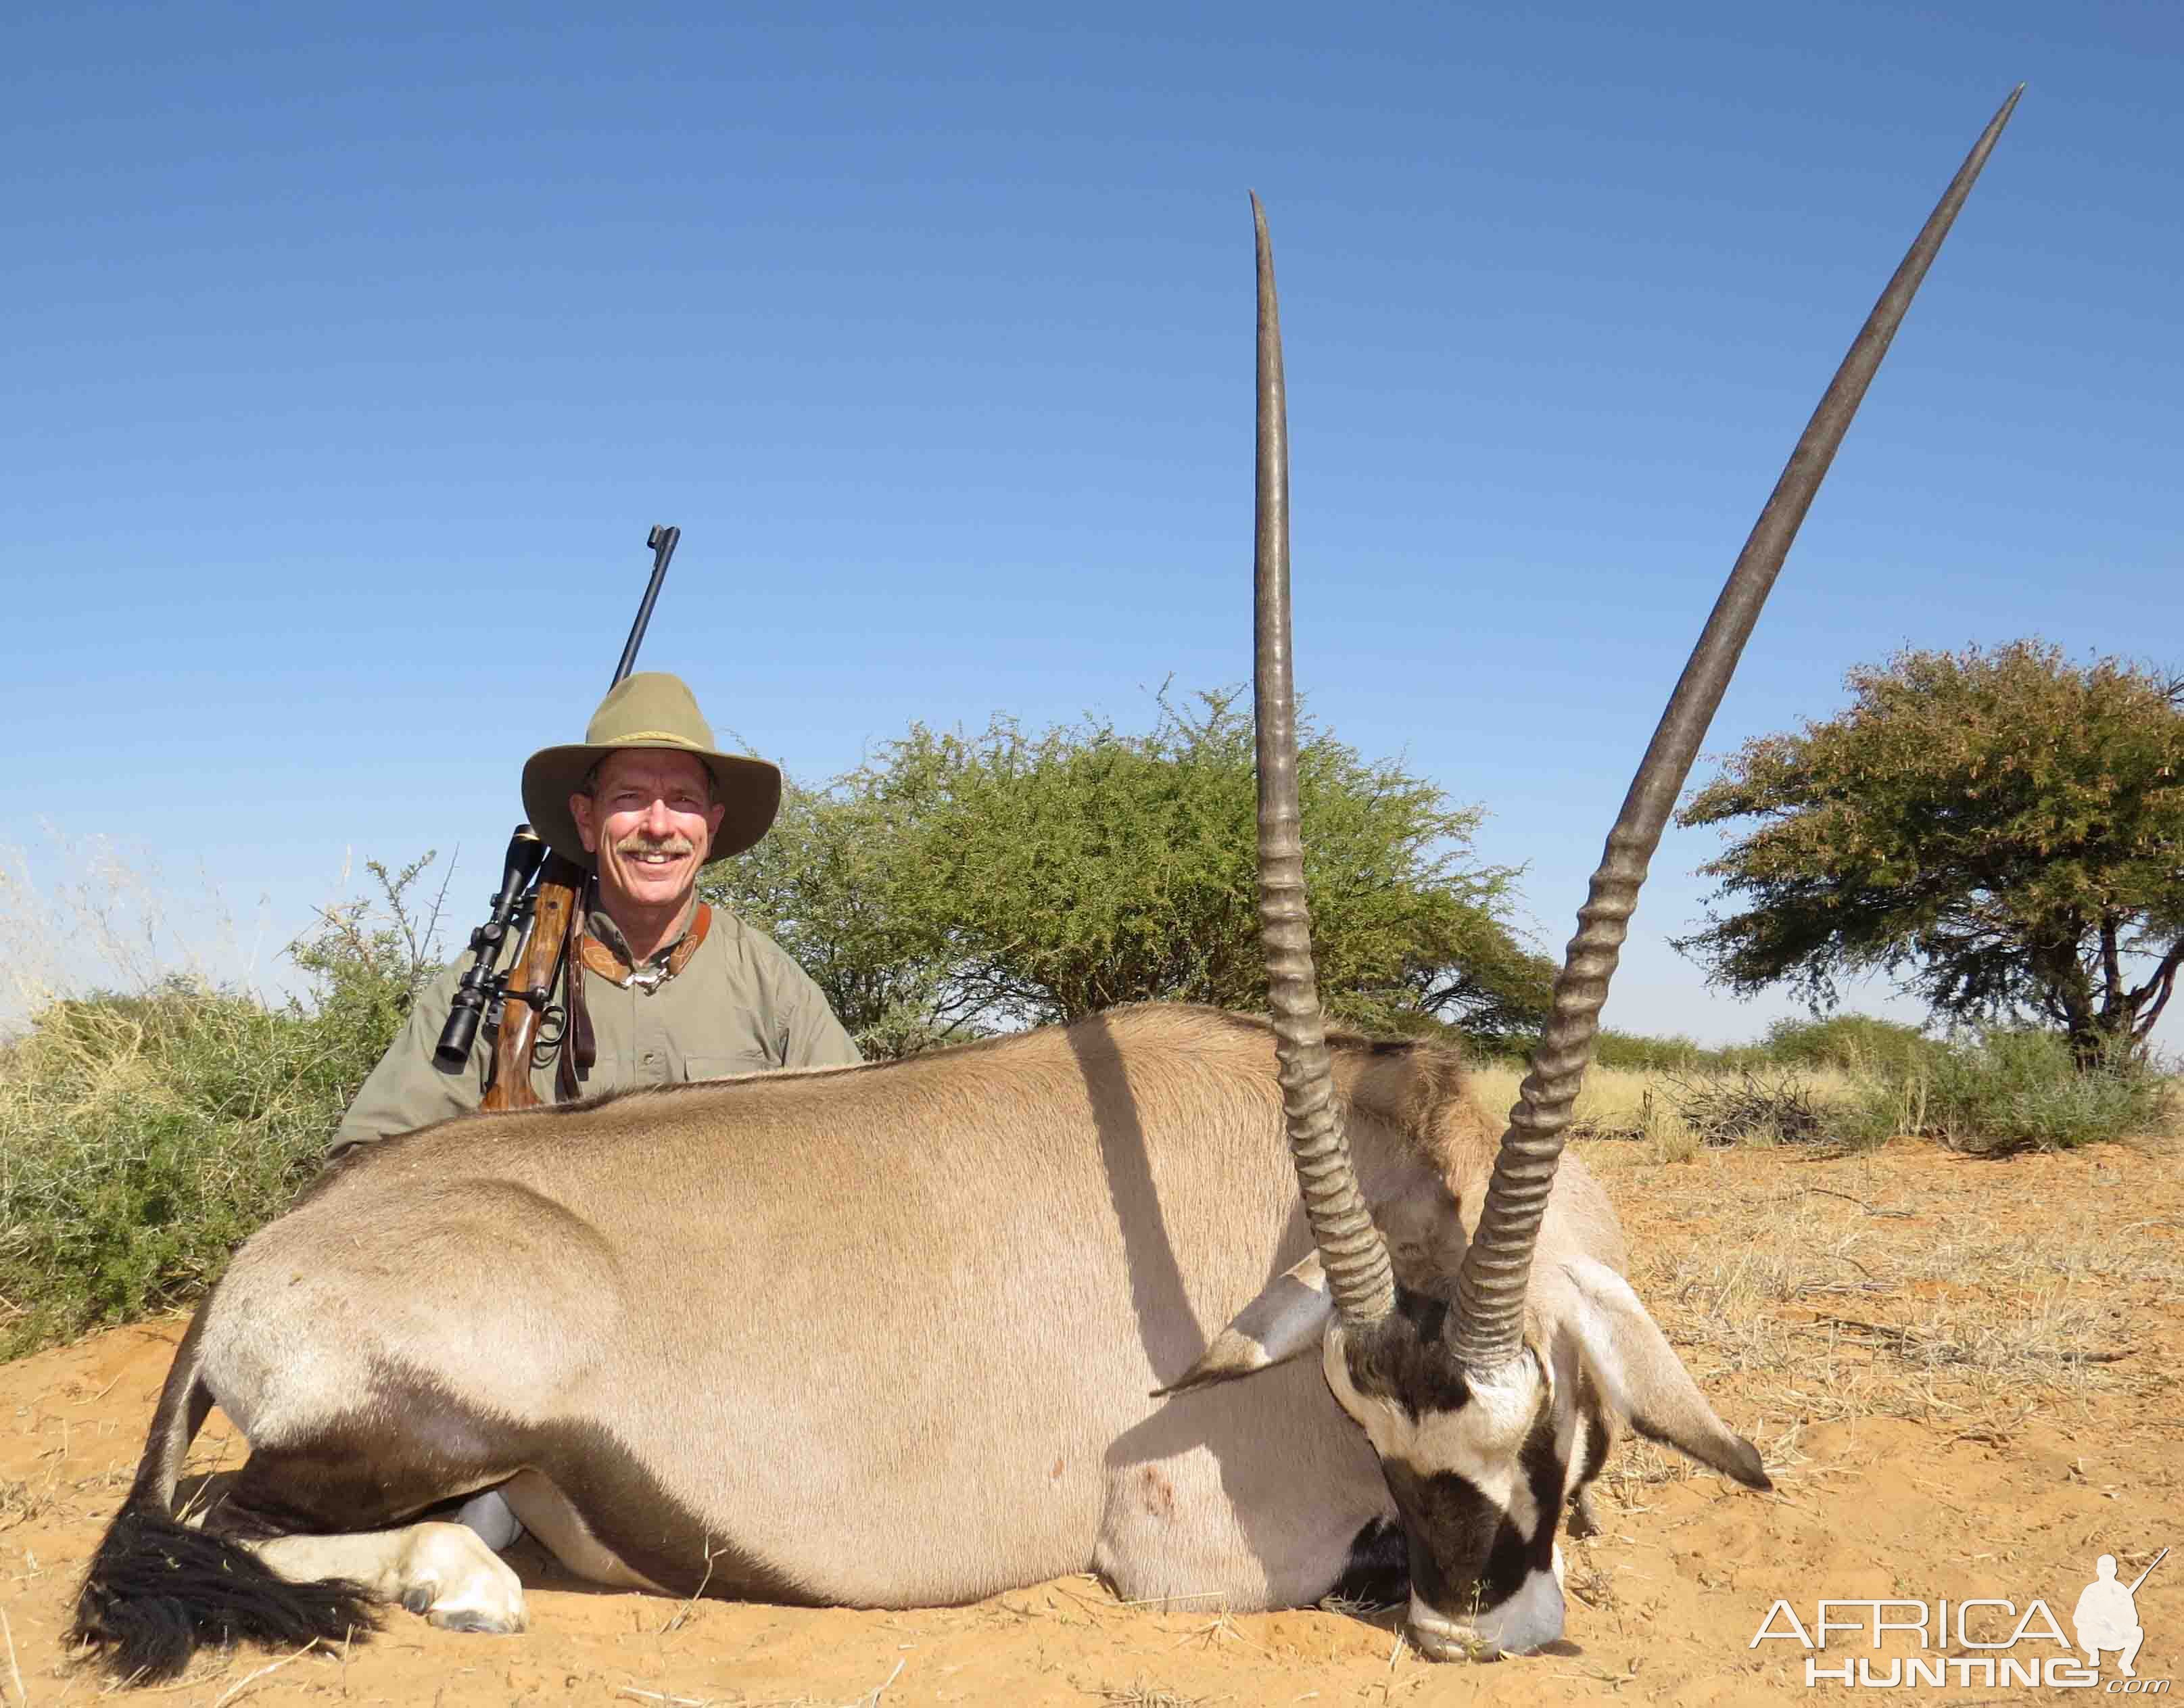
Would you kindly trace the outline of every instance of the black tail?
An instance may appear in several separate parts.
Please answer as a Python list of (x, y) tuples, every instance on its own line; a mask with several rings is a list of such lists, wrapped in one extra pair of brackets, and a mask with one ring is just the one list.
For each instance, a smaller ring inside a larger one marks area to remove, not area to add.
[(172, 1516), (172, 1499), (187, 1449), (213, 1399), (200, 1380), (199, 1331), (212, 1305), (209, 1299), (176, 1351), (134, 1485), (92, 1560), (76, 1602), (74, 1639), (104, 1650), (106, 1661), (120, 1677), (140, 1683), (164, 1680), (181, 1672), (200, 1645), (247, 1640), (293, 1649), (315, 1640), (337, 1643), (374, 1628), (370, 1599), (359, 1585), (343, 1580), (298, 1585), (279, 1577), (239, 1543), (181, 1524)]
[(249, 1550), (228, 1538), (190, 1527), (133, 1499), (117, 1516), (94, 1555), (75, 1606), (75, 1640), (104, 1649), (106, 1663), (118, 1675), (136, 1683), (162, 1681), (181, 1673), (199, 1646), (245, 1640), (293, 1650), (317, 1640), (337, 1644), (374, 1628), (369, 1599), (359, 1586), (344, 1580), (300, 1584), (279, 1578)]

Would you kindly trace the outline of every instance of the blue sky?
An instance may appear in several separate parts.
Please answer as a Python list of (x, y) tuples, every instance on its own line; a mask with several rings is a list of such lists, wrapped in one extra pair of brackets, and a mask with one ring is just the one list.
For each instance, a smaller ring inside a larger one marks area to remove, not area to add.
[[(527, 752), (577, 734), (614, 662), (660, 520), (685, 533), (643, 661), (688, 676), (717, 725), (816, 782), (919, 720), (1150, 719), (1156, 689), (1234, 683), (1248, 674), (1251, 273), (1246, 189), (1266, 199), (1279, 258), (1291, 395), (1300, 680), (1334, 732), (1490, 809), (1479, 852), (1516, 864), (1540, 940), (1560, 945), (1650, 722), (1791, 442), (1878, 289), (1994, 105), (2020, 80), (2031, 87), (1838, 459), (1708, 745), (1712, 753), (1840, 706), (1842, 670), (1895, 650), (2042, 635), (2067, 648), (2181, 665), (2176, 448), (2184, 437), (2179, 115), (2184, 14), (2173, 5), (1268, 7), (939, 9), (362, 6), (15, 8), (0, 31), (0, 130), (17, 175), (0, 213), (10, 399), (0, 419), (3, 842), (55, 884), (89, 837), (145, 844), (179, 890), (209, 872), (248, 939), (282, 942), (358, 860), (456, 849), (461, 924), (492, 882)], [(1791, 1005), (1720, 999), (1665, 943), (1700, 915), (1714, 832), (1670, 833), (1610, 1004), (1610, 1024), (1737, 1038)]]

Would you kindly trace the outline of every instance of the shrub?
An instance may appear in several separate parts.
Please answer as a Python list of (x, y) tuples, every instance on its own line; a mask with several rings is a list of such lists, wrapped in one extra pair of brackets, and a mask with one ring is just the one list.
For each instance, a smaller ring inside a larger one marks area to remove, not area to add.
[(311, 999), (270, 1008), (254, 996), (187, 976), (170, 976), (142, 991), (58, 999), (34, 1011), (26, 1034), (0, 1049), (0, 1357), (184, 1300), (215, 1278), (235, 1245), (280, 1211), (316, 1170), (333, 1128), (432, 972), (430, 921), (417, 922), (405, 899), (425, 861), (394, 874), (374, 865), (382, 899), (331, 908), (289, 952), (313, 982)]
[(1830, 1068), (1850, 1073), (1878, 1072), (1886, 1075), (1903, 1075), (1924, 1063), (1936, 1046), (1919, 1027), (1874, 1016), (1848, 1014), (1814, 1019), (1781, 1019), (1769, 1025), (1761, 1048), (1769, 1061), (1810, 1068)]
[[(708, 893), (769, 932), (809, 971), (864, 1049), (900, 1054), (939, 1042), (1094, 1013), (1128, 1001), (1182, 1000), (1256, 1010), (1266, 1002), (1257, 908), (1254, 733), (1247, 701), (1227, 689), (1184, 700), (1162, 694), (1152, 728), (1134, 734), (1099, 718), (1031, 733), (1003, 716), (977, 736), (914, 727), (861, 768), (817, 790), (788, 789), (778, 826), (755, 850), (709, 877)], [(1543, 1015), (1552, 968), (1517, 937), (1509, 915), (1516, 871), (1481, 863), (1472, 843), (1481, 815), (1394, 761), (1372, 761), (1301, 720), (1298, 773), (1319, 993), (1337, 1022), (1384, 1033), (1452, 1024), (1480, 1038), (1536, 1028)]]
[(2075, 1065), (2069, 1040), (2057, 1033), (2031, 1029), (1994, 1028), (1968, 1035), (1935, 1052), (1918, 1073), (1925, 1082), (1924, 1132), (1961, 1150), (1990, 1152), (2021, 1149), (2059, 1149), (2144, 1134), (2163, 1127), (2169, 1088), (2164, 1079), (2132, 1059), (2084, 1069)]
[[(1592, 1060), (1594, 1067), (1630, 1072), (1703, 1070), (1736, 1065), (1753, 1053), (1754, 1046), (1708, 1047), (1685, 1035), (1652, 1035), (1603, 1028), (1596, 1036)], [(1536, 1032), (1513, 1032), (1485, 1038), (1450, 1029), (1451, 1041), (1466, 1045), (1476, 1060), (1523, 1065), (1539, 1040)]]
[[(1603, 1032), (1572, 1121), (1574, 1137), (1649, 1140), (1659, 1147), (1819, 1143), (1863, 1149), (1899, 1136), (1930, 1138), (1969, 1153), (2059, 1148), (2161, 1132), (2168, 1118), (2170, 1081), (2137, 1059), (2085, 1070), (2076, 1066), (2068, 1040), (2055, 1032), (2006, 1027), (1930, 1038), (1915, 1027), (1861, 1015), (1775, 1023), (1759, 1043), (1708, 1048), (1685, 1038)], [(1513, 1101), (1524, 1058), (1498, 1052), (1485, 1056), (1473, 1077), (1486, 1092), (1481, 1104), (1497, 1115)]]
[(1593, 1060), (1600, 1067), (1640, 1071), (1685, 1071), (1704, 1065), (1719, 1054), (1683, 1035), (1658, 1037), (1603, 1028), (1596, 1039)]
[(1904, 1028), (1901, 1036), (1852, 1031), (1835, 1036), (1849, 1065), (1842, 1092), (1828, 1101), (1825, 1121), (1830, 1136), (1852, 1145), (1876, 1143), (1898, 1135), (1931, 1138), (1966, 1153), (1986, 1154), (2028, 1149), (2063, 1149), (2161, 1132), (2166, 1118), (2169, 1082), (2137, 1059), (2086, 1069), (2076, 1063), (2068, 1039), (2055, 1032), (2011, 1027), (1967, 1032), (1945, 1040), (1921, 1038)]

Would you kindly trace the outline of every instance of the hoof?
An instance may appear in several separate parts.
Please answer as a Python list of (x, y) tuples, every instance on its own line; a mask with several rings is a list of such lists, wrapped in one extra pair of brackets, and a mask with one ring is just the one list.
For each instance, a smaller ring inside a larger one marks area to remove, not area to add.
[(457, 1632), (491, 1634), (514, 1634), (527, 1628), (527, 1618), (520, 1610), (511, 1616), (492, 1613), (481, 1609), (451, 1607), (433, 1608), (426, 1615), (429, 1622), (438, 1628)]
[(448, 1630), (504, 1634), (526, 1629), (528, 1620), (521, 1582), (516, 1574), (468, 1527), (455, 1524), (428, 1523), (415, 1527), (404, 1565), (400, 1600), (405, 1607), (422, 1614), (435, 1626)]

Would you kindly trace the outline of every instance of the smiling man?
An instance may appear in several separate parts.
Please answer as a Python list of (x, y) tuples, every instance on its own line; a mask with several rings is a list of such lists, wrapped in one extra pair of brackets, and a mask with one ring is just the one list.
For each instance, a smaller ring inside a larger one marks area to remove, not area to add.
[[(542, 1099), (777, 1069), (855, 1064), (860, 1054), (812, 981), (769, 937), (696, 897), (702, 867), (747, 849), (766, 834), (779, 807), (780, 772), (764, 760), (721, 753), (689, 688), (673, 675), (645, 672), (626, 678), (600, 704), (581, 743), (544, 748), (526, 763), (521, 792), (531, 823), (550, 848), (596, 873), (595, 899), (582, 939), (578, 993), (596, 1058), (579, 1088), (565, 1048), (533, 1065), (533, 1084)], [(335, 1136), (330, 1154), (478, 1108), (492, 1058), (493, 1038), (481, 1031), (465, 1071), (451, 1076), (435, 1069), (432, 1056), (462, 969), (459, 962), (421, 993), (404, 1032), (369, 1077)]]

